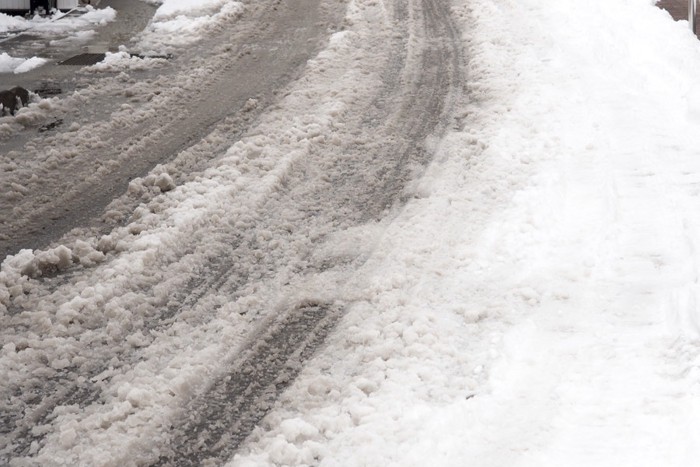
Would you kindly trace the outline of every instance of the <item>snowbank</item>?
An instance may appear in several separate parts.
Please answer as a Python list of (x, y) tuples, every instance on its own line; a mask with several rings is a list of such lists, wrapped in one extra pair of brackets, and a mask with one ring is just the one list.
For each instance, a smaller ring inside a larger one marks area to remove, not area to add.
[(44, 17), (37, 15), (29, 19), (23, 17), (11, 16), (0, 13), (0, 33), (30, 31), (35, 34), (50, 34), (69, 31), (98, 25), (102, 25), (112, 21), (116, 18), (116, 11), (110, 7), (97, 9), (89, 5), (83, 8), (84, 13), (79, 16), (68, 16), (64, 13), (60, 12)]
[(437, 161), (417, 187), (418, 198), (389, 229), (374, 258), (358, 277), (359, 302), (352, 307), (328, 347), (302, 375), (231, 466), (289, 465), (574, 466), (689, 466), (700, 460), (697, 398), (700, 393), (698, 251), (700, 215), (697, 205), (700, 170), (699, 94), (700, 48), (693, 34), (647, 0), (540, 1), (480, 0), (457, 3), (469, 56), (470, 100), (458, 113), (465, 130), (449, 134), (436, 145)]
[(160, 4), (150, 24), (142, 34), (139, 43), (146, 53), (153, 54), (162, 54), (172, 52), (174, 48), (181, 47), (195, 42), (201, 39), (209, 29), (228, 19), (237, 17), (242, 13), (244, 8), (243, 3), (229, 0), (206, 0), (202, 1), (188, 0), (166, 0), (162, 2), (150, 2)]
[(171, 19), (181, 15), (192, 17), (210, 15), (218, 11), (227, 3), (233, 3), (229, 0), (166, 0), (161, 3), (154, 16), (154, 20), (160, 21), (166, 19)]

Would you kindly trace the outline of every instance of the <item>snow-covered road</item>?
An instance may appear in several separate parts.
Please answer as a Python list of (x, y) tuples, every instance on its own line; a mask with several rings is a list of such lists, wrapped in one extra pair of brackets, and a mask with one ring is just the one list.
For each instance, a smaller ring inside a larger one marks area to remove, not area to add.
[[(27, 173), (21, 196), (6, 203), (19, 216), (4, 218), (9, 230), (19, 233), (7, 242), (47, 238), (22, 235), (38, 226), (74, 225), (87, 216), (87, 223), (61, 240), (61, 245), (41, 252), (23, 251), (4, 261), (2, 330), (8, 384), (4, 386), (5, 455), (16, 463), (51, 463), (192, 465), (209, 458), (226, 461), (319, 346), (348, 305), (344, 284), (371, 253), (371, 238), (363, 240), (368, 224), (375, 238), (408, 198), (407, 184), (421, 174), (434, 153), (425, 146), (426, 138), (445, 130), (460, 94), (462, 63), (461, 41), (447, 5), (438, 0), (389, 4), (299, 1), (249, 4), (210, 32), (175, 73), (166, 68), (158, 81), (131, 82), (124, 74), (102, 80), (60, 102), (83, 98), (88, 109), (127, 88), (130, 95), (151, 94), (142, 105), (123, 106), (108, 118), (32, 143), (12, 172)], [(124, 179), (129, 180), (127, 193), (110, 203), (103, 218), (123, 227), (89, 229), (90, 214), (114, 196)], [(42, 201), (32, 194), (32, 175), (53, 170), (58, 176), (33, 180), (47, 193)], [(57, 209), (80, 214), (55, 216), (56, 223), (47, 221)], [(133, 179), (161, 161), (149, 175)]]
[[(174, 55), (172, 60), (137, 59), (119, 53), (78, 74), (76, 93), (41, 101), (0, 122), (4, 144), (23, 146), (0, 155), (0, 243), (9, 254), (0, 268), (0, 463), (17, 466), (303, 466), (694, 466), (700, 462), (700, 324), (698, 183), (700, 171), (700, 43), (686, 28), (648, 0), (263, 0), (255, 2), (167, 0), (130, 47)], [(52, 131), (35, 134), (36, 127), (60, 117), (64, 122)]]
[[(0, 245), (5, 252), (38, 246), (55, 239), (73, 227), (97, 224), (106, 205), (120, 195), (134, 178), (146, 175), (155, 165), (173, 161), (185, 148), (197, 155), (182, 156), (167, 169), (178, 182), (182, 170), (187, 177), (192, 171), (199, 170), (239, 139), (263, 108), (278, 99), (275, 95), (292, 79), (297, 78), (306, 62), (328, 38), (326, 28), (334, 28), (342, 16), (342, 4), (325, 13), (318, 10), (318, 1), (306, 6), (291, 2), (284, 10), (265, 3), (248, 7), (242, 19), (243, 6), (233, 1), (222, 8), (216, 21), (206, 28), (207, 36), (193, 50), (178, 49), (179, 57), (172, 64), (164, 63), (154, 73), (143, 63), (130, 73), (113, 73), (108, 77), (83, 77), (82, 89), (57, 103), (46, 102), (45, 108), (25, 113), (21, 121), (32, 129), (58, 119), (66, 130), (33, 138), (18, 148), (9, 140), (2, 166), (14, 173), (4, 183), (3, 196), (0, 200), (4, 232), (14, 232), (0, 239)], [(173, 48), (157, 34), (150, 33), (137, 44), (139, 51), (169, 52)], [(125, 208), (115, 204), (102, 219), (112, 224), (122, 220), (142, 198), (138, 196)], [(201, 140), (212, 133), (223, 139), (214, 142)], [(12, 121), (5, 124), (12, 133)]]

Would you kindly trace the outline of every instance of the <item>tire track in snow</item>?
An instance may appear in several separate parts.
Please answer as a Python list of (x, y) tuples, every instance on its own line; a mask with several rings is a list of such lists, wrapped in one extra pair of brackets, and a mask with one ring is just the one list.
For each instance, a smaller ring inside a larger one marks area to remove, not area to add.
[(205, 398), (196, 400), (189, 409), (194, 414), (193, 419), (201, 421), (194, 426), (185, 425), (184, 431), (178, 433), (177, 441), (184, 437), (188, 442), (178, 447), (173, 457), (163, 457), (153, 466), (179, 466), (200, 465), (204, 462), (223, 459), (232, 455), (291, 381), (295, 379), (306, 360), (310, 358), (332, 328), (340, 315), (340, 310), (329, 304), (309, 302), (297, 306), (276, 323), (267, 323), (268, 327), (261, 333), (253, 336), (249, 349), (232, 363), (229, 373), (208, 391)]
[[(130, 293), (139, 293), (136, 299), (154, 303), (143, 329), (157, 330), (187, 320), (180, 315), (197, 310), (197, 320), (204, 322), (214, 315), (210, 302), (217, 294), (235, 300), (252, 283), (268, 281), (286, 268), (295, 276), (311, 275), (330, 269), (352, 270), (364, 260), (360, 257), (329, 263), (313, 259), (313, 243), (323, 239), (314, 232), (332, 232), (383, 218), (400, 203), (405, 184), (416, 175), (416, 166), (424, 167), (432, 156), (423, 146), (425, 138), (445, 125), (451, 95), (460, 82), (459, 70), (460, 52), (447, 7), (438, 0), (430, 0), (424, 4), (396, 2), (396, 26), (412, 28), (392, 44), (392, 59), (386, 65), (385, 86), (371, 107), (356, 113), (343, 131), (345, 144), (339, 149), (330, 143), (320, 144), (308, 160), (297, 161), (284, 181), (262, 203), (249, 206), (255, 213), (245, 228), (219, 232), (217, 241), (207, 238), (194, 239), (195, 245), (186, 255), (199, 249), (208, 251), (212, 242), (217, 246), (201, 260), (202, 269), (191, 272), (193, 279), (166, 305), (158, 305), (155, 289), (158, 276), (134, 283)], [(340, 306), (320, 303), (290, 307), (289, 314), (268, 322), (273, 324), (264, 336), (288, 336), (276, 359), (261, 358), (257, 353), (266, 347), (252, 339), (244, 360), (232, 358), (224, 375), (210, 383), (210, 391), (192, 400), (188, 412), (192, 414), (180, 432), (171, 434), (170, 452), (159, 461), (163, 465), (171, 465), (179, 452), (189, 459), (228, 456), (266, 412), (269, 405), (291, 380), (303, 363), (321, 343), (342, 310)], [(141, 352), (127, 346), (97, 341), (95, 349), (83, 349), (98, 355), (89, 366), (80, 369), (66, 368), (48, 385), (35, 387), (36, 394), (46, 396), (38, 406), (33, 400), (26, 401), (37, 410), (28, 412), (21, 431), (15, 431), (15, 441), (22, 444), (15, 453), (28, 454), (32, 441), (42, 442), (42, 432), (32, 433), (33, 424), (43, 425), (51, 422), (53, 407), (73, 405), (81, 409), (100, 400), (102, 384), (90, 380), (105, 368), (104, 362), (116, 363), (115, 370), (123, 372), (141, 358)], [(231, 427), (229, 419), (207, 419), (210, 413), (236, 413), (247, 422)], [(258, 234), (268, 230), (281, 244), (274, 255)], [(269, 376), (286, 374), (289, 381), (282, 381), (270, 392)], [(423, 28), (430, 33), (417, 45), (408, 46), (410, 34), (421, 36)], [(230, 393), (248, 389), (252, 398), (229, 398)], [(243, 367), (256, 369), (252, 379), (241, 379)], [(422, 20), (408, 25), (409, 11)], [(204, 451), (191, 450), (192, 443), (201, 443)], [(314, 326), (319, 318), (325, 323), (319, 327)], [(166, 258), (163, 268), (170, 267)], [(221, 444), (221, 439), (234, 441)]]
[[(45, 160), (45, 145), (50, 145), (59, 163), (44, 161), (26, 173), (13, 173), (13, 182), (26, 178), (25, 189), (31, 194), (18, 199), (0, 200), (0, 234), (11, 231), (13, 235), (0, 235), (0, 255), (14, 254), (22, 248), (40, 249), (76, 227), (101, 226), (99, 219), (107, 205), (126, 191), (129, 181), (146, 174), (157, 165), (172, 161), (177, 154), (199, 142), (227, 117), (232, 117), (227, 142), (228, 147), (241, 137), (258, 114), (278, 98), (277, 93), (302, 73), (307, 60), (320, 50), (328, 28), (335, 22), (336, 11), (319, 11), (320, 0), (272, 1), (248, 5), (242, 18), (232, 18), (217, 27), (215, 36), (199, 44), (174, 62), (169, 77), (155, 77), (164, 88), (155, 90), (151, 101), (134, 110), (132, 116), (108, 117), (107, 122), (99, 122), (83, 134), (68, 132), (59, 139), (33, 141), (22, 149), (22, 160)], [(109, 108), (133, 86), (127, 75), (125, 83), (115, 80), (90, 99)], [(34, 171), (40, 174), (39, 180), (32, 182), (30, 176)], [(256, 106), (246, 106), (251, 97), (257, 100)], [(226, 144), (212, 148), (211, 157)], [(344, 5), (335, 3), (334, 10), (341, 10)], [(197, 165), (184, 170), (199, 170)], [(79, 104), (89, 110), (89, 103)]]
[[(127, 148), (127, 161), (110, 177), (116, 185), (94, 185), (92, 180), (68, 196), (86, 197), (88, 201), (57, 199), (58, 203), (79, 203), (79, 216), (95, 214), (122, 189), (121, 183), (176, 155), (180, 150), (203, 138), (223, 117), (236, 112), (252, 94), (260, 98), (259, 106), (248, 113), (248, 121), (230, 134), (228, 141), (217, 144), (219, 151), (208, 155), (213, 158), (231, 145), (254, 119), (251, 115), (262, 113), (266, 104), (274, 101), (277, 90), (300, 74), (307, 59), (319, 49), (326, 33), (325, 26), (333, 23), (343, 10), (342, 1), (321, 10), (321, 0), (294, 0), (283, 5), (275, 1), (261, 7), (242, 33), (234, 34), (232, 40), (246, 50), (248, 43), (256, 43), (254, 55), (244, 50), (237, 55), (232, 53), (227, 61), (215, 64), (216, 72), (206, 77), (196, 100), (203, 106), (184, 120), (178, 112), (166, 113), (128, 137), (132, 140), (112, 149), (118, 151)], [(0, 417), (0, 462), (4, 455), (25, 456), (42, 445), (45, 433), (34, 427), (48, 425), (55, 416), (54, 409), (60, 406), (73, 406), (81, 409), (99, 400), (102, 392), (102, 380), (96, 381), (96, 377), (107, 370), (132, 365), (139, 361), (140, 352), (127, 342), (115, 344), (106, 340), (96, 342), (89, 348), (84, 349), (80, 356), (88, 361), (80, 367), (69, 366), (58, 371), (47, 367), (40, 375), (26, 375), (26, 380), (9, 382), (8, 403), (3, 405)], [(200, 275), (193, 278), (182, 296), (172, 297), (171, 304), (165, 307), (152, 296), (146, 297), (157, 313), (148, 318), (141, 329), (146, 333), (160, 331), (173, 323), (179, 312), (228, 280), (231, 266), (229, 262), (217, 275)], [(19, 332), (31, 328), (31, 309), (15, 308), (2, 321)], [(13, 239), (36, 246), (37, 237), (19, 227)], [(57, 289), (71, 280), (68, 276), (42, 280), (46, 289)], [(52, 230), (52, 235), (58, 235), (74, 225), (79, 219), (67, 215), (63, 226)], [(135, 285), (134, 290), (144, 289), (148, 295), (157, 284), (157, 278)], [(150, 133), (153, 127), (162, 125), (169, 129), (165, 132), (159, 131), (154, 139)], [(33, 219), (44, 219), (45, 210), (38, 209)], [(187, 168), (194, 171), (209, 160), (204, 160)], [(36, 228), (35, 221), (29, 220), (29, 229)], [(209, 39), (210, 45), (222, 40), (218, 38)], [(267, 64), (272, 64), (271, 71), (263, 72)], [(21, 312), (28, 312), (26, 325)], [(116, 132), (125, 136), (129, 129)]]
[[(419, 52), (407, 50), (408, 37), (406, 32), (385, 76), (386, 85), (372, 111), (362, 120), (363, 132), (384, 137), (383, 143), (373, 147), (345, 147), (343, 151), (351, 156), (336, 160), (331, 173), (333, 192), (301, 193), (302, 199), (296, 197), (293, 189), (279, 197), (283, 202), (272, 201), (267, 222), (274, 224), (280, 212), (294, 208), (286, 203), (314, 211), (314, 217), (344, 228), (383, 218), (390, 208), (401, 202), (406, 183), (415, 175), (415, 164), (425, 168), (432, 155), (424, 147), (424, 140), (435, 132), (441, 132), (446, 125), (451, 103), (461, 82), (461, 47), (457, 30), (451, 19), (449, 6), (442, 0), (423, 0), (420, 5), (413, 4), (414, 13), (422, 13), (425, 35), (423, 48)], [(304, 364), (323, 343), (326, 337), (342, 314), (342, 305), (311, 302), (295, 306), (272, 323), (265, 323), (242, 355), (229, 361), (227, 370), (201, 395), (193, 399), (183, 411), (181, 420), (175, 422), (168, 449), (153, 466), (186, 466), (208, 461), (223, 462), (231, 456), (273, 406), (276, 399), (295, 378)], [(304, 167), (290, 176), (289, 185), (307, 183)], [(397, 2), (396, 13), (399, 24), (408, 20), (403, 2)], [(319, 273), (326, 266), (312, 263), (305, 269), (304, 274)], [(408, 79), (400, 74), (417, 72), (417, 77)], [(365, 260), (359, 257), (348, 273)], [(386, 122), (377, 129), (373, 123), (378, 121)], [(391, 102), (399, 102), (395, 107), (386, 106)]]

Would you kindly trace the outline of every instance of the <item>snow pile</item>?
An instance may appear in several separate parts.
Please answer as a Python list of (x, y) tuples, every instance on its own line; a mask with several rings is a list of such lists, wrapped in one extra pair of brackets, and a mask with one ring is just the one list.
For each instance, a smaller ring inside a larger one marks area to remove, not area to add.
[(81, 43), (86, 43), (95, 36), (98, 34), (95, 30), (85, 30), (81, 31), (77, 31), (66, 37), (49, 41), (50, 46), (55, 47), (59, 47), (70, 46)]
[(700, 459), (697, 398), (700, 394), (700, 302), (699, 271), (700, 213), (697, 208), (700, 178), (698, 89), (700, 48), (685, 24), (677, 24), (646, 0), (543, 1), (478, 0), (465, 3), (455, 10), (462, 18), (468, 50), (471, 104), (460, 110), (466, 130), (449, 134), (436, 145), (437, 160), (415, 191), (418, 196), (386, 233), (383, 242), (356, 282), (357, 299), (326, 349), (295, 383), (232, 466), (303, 465), (648, 466), (690, 466)]
[(227, 0), (164, 0), (157, 10), (150, 24), (142, 34), (140, 42), (142, 48), (149, 53), (161, 54), (171, 52), (174, 48), (181, 47), (196, 42), (210, 30), (225, 20), (237, 17), (243, 12), (244, 6), (242, 2)]
[(117, 13), (112, 7), (109, 7), (97, 9), (89, 5), (83, 7), (85, 12), (82, 15), (74, 17), (60, 17), (61, 21), (64, 21), (70, 24), (79, 25), (85, 24), (96, 25), (102, 25), (115, 20)]
[[(10, 116), (0, 117), (0, 134), (5, 134), (8, 136), (24, 128), (40, 125), (46, 122), (52, 113), (61, 107), (57, 97), (40, 99), (36, 94), (30, 94), (30, 101), (28, 106), (19, 108), (14, 116)], [(20, 199), (28, 193), (29, 189), (25, 186), (19, 183), (12, 183), (12, 189), (5, 192), (10, 198), (16, 200)], [(10, 164), (4, 167), (13, 166)], [(32, 178), (36, 180), (37, 176)]]
[[(63, 245), (56, 248), (35, 254), (30, 250), (22, 250), (16, 255), (9, 257), (3, 264), (2, 273), (14, 277), (20, 275), (32, 277), (36, 277), (41, 276), (53, 271), (64, 270), (72, 264), (72, 251)], [(6, 279), (2, 282), (9, 283)]]
[(28, 59), (12, 57), (6, 53), (0, 53), (0, 73), (7, 73), (11, 72), (16, 74), (23, 73), (30, 71), (41, 66), (47, 62), (48, 60), (37, 57), (33, 57)]
[(13, 16), (2, 13), (0, 13), (0, 33), (4, 33), (26, 29), (27, 27), (27, 21), (24, 17)]
[(80, 71), (87, 72), (115, 72), (129, 70), (135, 71), (139, 70), (150, 69), (160, 66), (168, 62), (163, 58), (154, 58), (134, 56), (124, 51), (112, 53), (107, 52), (104, 59), (100, 62), (91, 66), (85, 67)]
[(28, 19), (21, 17), (11, 16), (0, 13), (0, 33), (31, 31), (32, 34), (40, 34), (45, 35), (87, 28), (105, 24), (112, 21), (116, 18), (116, 11), (110, 7), (98, 9), (88, 5), (80, 9), (85, 13), (78, 16), (68, 16), (64, 13), (57, 11), (48, 16), (41, 16), (37, 15)]
[(178, 16), (191, 16), (189, 17), (209, 15), (218, 11), (227, 3), (231, 3), (230, 0), (201, 0), (197, 1), (189, 0), (165, 0), (159, 7), (154, 16), (154, 20), (160, 21), (174, 18)]
[(39, 67), (47, 63), (47, 60), (39, 57), (32, 57), (32, 58), (25, 60), (20, 64), (14, 68), (13, 72), (17, 74), (27, 72)]

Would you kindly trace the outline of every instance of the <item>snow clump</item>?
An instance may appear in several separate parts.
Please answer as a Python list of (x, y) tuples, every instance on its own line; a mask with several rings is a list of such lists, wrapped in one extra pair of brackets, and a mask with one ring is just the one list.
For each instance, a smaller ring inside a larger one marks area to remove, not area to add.
[(46, 63), (47, 60), (37, 57), (33, 57), (28, 59), (12, 57), (5, 52), (0, 54), (0, 73), (13, 73), (18, 74), (27, 72), (39, 67)]
[(210, 30), (223, 22), (240, 16), (244, 9), (243, 3), (229, 0), (205, 0), (201, 1), (183, 0), (166, 0), (162, 2), (149, 2), (151, 3), (161, 3), (150, 24), (142, 34), (140, 42), (142, 49), (148, 54), (163, 54), (172, 52), (175, 48), (185, 46), (196, 42)]

